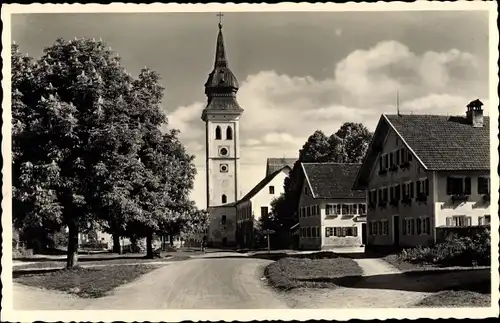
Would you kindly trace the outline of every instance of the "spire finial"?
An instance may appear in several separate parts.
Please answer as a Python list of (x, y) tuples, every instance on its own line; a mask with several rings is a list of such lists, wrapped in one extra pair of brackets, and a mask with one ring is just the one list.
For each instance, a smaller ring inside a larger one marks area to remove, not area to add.
[(220, 29), (222, 29), (222, 18), (224, 15), (223, 13), (219, 12), (217, 15), (219, 23), (218, 21), (219, 30)]

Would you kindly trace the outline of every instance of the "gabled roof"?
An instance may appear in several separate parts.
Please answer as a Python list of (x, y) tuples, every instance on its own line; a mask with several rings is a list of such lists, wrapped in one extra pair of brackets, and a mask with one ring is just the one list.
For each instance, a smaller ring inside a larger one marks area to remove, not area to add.
[(360, 164), (340, 163), (302, 163), (301, 166), (310, 189), (312, 193), (313, 198), (318, 199), (329, 199), (333, 198), (344, 199), (364, 199), (366, 194), (362, 191), (353, 191), (352, 187), (360, 166)]
[(483, 127), (473, 127), (465, 117), (459, 116), (429, 115), (382, 115), (376, 129), (371, 143), (357, 177), (354, 187), (360, 189), (366, 185), (388, 132), (391, 128), (406, 146), (415, 156), (426, 170), (441, 171), (490, 170), (490, 162), (489, 117), (485, 116)]
[(237, 202), (236, 201), (236, 205), (249, 200), (262, 190), (265, 186), (271, 182), (276, 176), (282, 172), (285, 167), (281, 167), (283, 168), (277, 170), (263, 179), (242, 198)]
[(286, 166), (287, 166), (291, 169), (292, 169), (294, 164), (297, 159), (295, 158), (267, 158), (266, 172), (266, 176), (267, 176), (273, 173), (277, 170), (281, 169)]

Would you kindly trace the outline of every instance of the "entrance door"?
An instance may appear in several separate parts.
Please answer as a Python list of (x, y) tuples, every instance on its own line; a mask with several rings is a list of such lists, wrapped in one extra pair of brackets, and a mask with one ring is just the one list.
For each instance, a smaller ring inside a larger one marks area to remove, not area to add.
[(225, 236), (222, 240), (222, 245), (225, 247), (227, 244), (227, 239)]
[(395, 215), (394, 217), (393, 215), (393, 243), (395, 246), (399, 246), (399, 240), (400, 228), (399, 219), (399, 215)]
[(366, 245), (367, 241), (367, 232), (366, 223), (362, 223), (361, 229), (362, 237), (362, 244), (365, 245)]

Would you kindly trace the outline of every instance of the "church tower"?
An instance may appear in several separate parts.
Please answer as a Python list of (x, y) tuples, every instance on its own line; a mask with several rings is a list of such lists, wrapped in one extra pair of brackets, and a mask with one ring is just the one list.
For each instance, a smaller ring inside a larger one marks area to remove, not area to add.
[(239, 119), (243, 112), (235, 97), (239, 87), (236, 77), (229, 68), (225, 50), (222, 29), (222, 23), (219, 19), (219, 30), (217, 40), (214, 67), (205, 84), (205, 93), (207, 97), (207, 104), (202, 113), (201, 119), (205, 122), (206, 134), (206, 177), (207, 209), (225, 205), (229, 206), (239, 199), (239, 184), (238, 180), (240, 157)]

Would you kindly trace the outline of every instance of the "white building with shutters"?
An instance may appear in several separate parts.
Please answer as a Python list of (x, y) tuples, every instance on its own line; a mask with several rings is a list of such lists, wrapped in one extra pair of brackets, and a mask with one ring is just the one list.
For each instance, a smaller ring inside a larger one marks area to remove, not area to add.
[(368, 245), (389, 246), (387, 245), (406, 246), (428, 245), (436, 242), (438, 238), (438, 231), (443, 232), (445, 228), (468, 227), (476, 227), (490, 224), (490, 192), (498, 192), (498, 187), (491, 188), (490, 175), (490, 136), (489, 117), (483, 116), (482, 104), (478, 99), (468, 104), (465, 116), (424, 115), (382, 115), (376, 129), (364, 161), (358, 173), (353, 189), (362, 189), (366, 191), (367, 201)]

